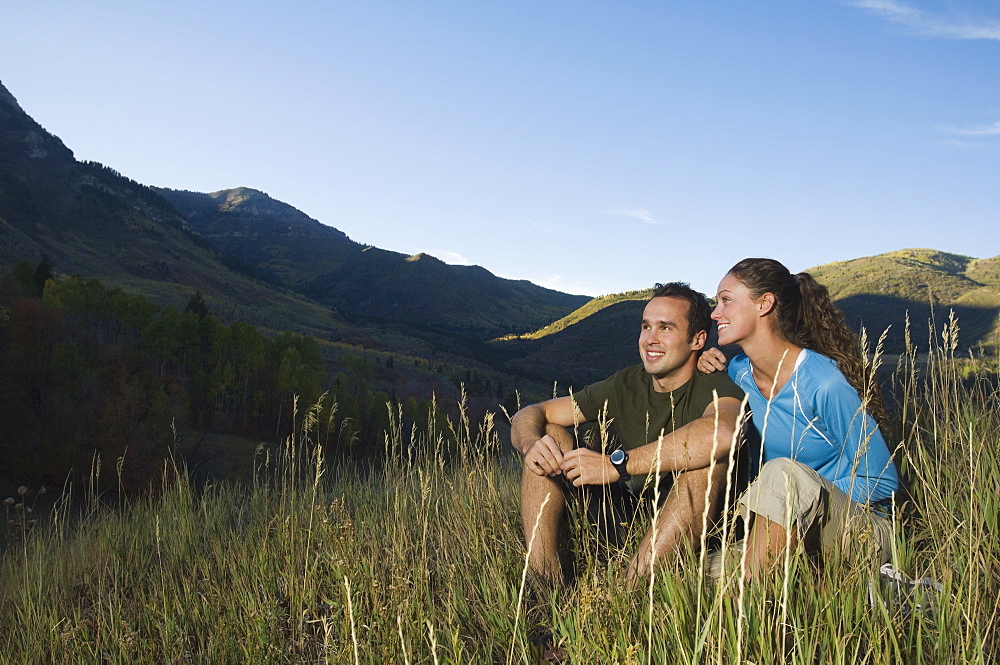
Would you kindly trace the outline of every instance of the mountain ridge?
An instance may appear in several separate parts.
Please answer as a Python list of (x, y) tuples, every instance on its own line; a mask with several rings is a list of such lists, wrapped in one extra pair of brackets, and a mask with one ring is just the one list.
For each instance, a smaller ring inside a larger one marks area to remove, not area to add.
[[(68, 147), (28, 116), (0, 82), (0, 269), (49, 256), (59, 271), (105, 280), (161, 303), (182, 303), (197, 289), (225, 319), (246, 321), (270, 330), (296, 330), (334, 342), (399, 352), (410, 346), (426, 356), (463, 358), (464, 362), (537, 377), (569, 376), (573, 381), (601, 378), (635, 358), (633, 330), (649, 289), (593, 298), (562, 293), (521, 280), (499, 278), (480, 266), (454, 266), (425, 253), (410, 256), (357, 242), (342, 232), (257, 189), (243, 186), (206, 193), (147, 187), (101, 164), (77, 161)], [(931, 316), (932, 308), (955, 307), (963, 327), (963, 343), (996, 346), (1000, 290), (1000, 257), (976, 258), (925, 248), (913, 248), (831, 263), (809, 269), (828, 289), (852, 326), (879, 332), (891, 324), (890, 345), (898, 349), (907, 312), (916, 323)]]
[(546, 289), (527, 281), (502, 279), (480, 266), (457, 266), (423, 253), (412, 256), (355, 242), (340, 230), (317, 221), (288, 204), (274, 199), (260, 190), (243, 187), (203, 194), (165, 189), (156, 190), (180, 210), (191, 227), (223, 251), (274, 275), (282, 285), (334, 308), (340, 315), (372, 322), (401, 321), (423, 329), (485, 339), (497, 335), (528, 330), (548, 322), (584, 304), (589, 298)]
[[(342, 232), (250, 187), (206, 193), (178, 192), (182, 210), (213, 212), (225, 225), (219, 237), (232, 237), (236, 249), (224, 252), (160, 192), (96, 162), (78, 162), (70, 149), (30, 118), (0, 81), (0, 271), (10, 274), (18, 264), (41, 265), (44, 258), (56, 275), (76, 275), (146, 297), (157, 306), (181, 308), (198, 292), (221, 323), (246, 322), (271, 335), (289, 330), (318, 338), (334, 375), (350, 355), (365, 357), (373, 364), (394, 355), (433, 370), (434, 379), (449, 382), (469, 371), (492, 372), (485, 340), (498, 334), (535, 328), (570, 311), (589, 298), (547, 290), (522, 280), (503, 280), (476, 266), (450, 266), (428, 256), (411, 257), (354, 242)], [(416, 385), (430, 385), (427, 377), (414, 370), (410, 379), (399, 379), (401, 394), (413, 394)], [(268, 252), (273, 262), (260, 268), (252, 252)], [(343, 266), (326, 264), (332, 245)], [(240, 224), (247, 224), (258, 236), (240, 235)], [(492, 373), (494, 384), (515, 382)], [(373, 283), (380, 283), (380, 292), (369, 292)], [(281, 245), (291, 237), (298, 243)], [(313, 262), (302, 261), (308, 251)]]
[[(192, 290), (199, 290), (226, 318), (240, 317), (239, 311), (259, 309), (250, 319), (259, 324), (267, 318), (261, 303), (280, 300), (289, 317), (275, 317), (284, 323), (302, 318), (309, 332), (327, 331), (335, 336), (346, 327), (403, 319), (421, 329), (484, 340), (494, 335), (531, 329), (565, 314), (589, 299), (514, 280), (505, 280), (478, 266), (453, 266), (364, 245), (262, 191), (244, 186), (205, 194), (147, 187), (101, 164), (77, 161), (69, 148), (30, 117), (0, 81), (0, 266), (10, 268), (19, 261), (38, 262), (45, 254), (60, 272), (81, 274), (150, 295), (156, 303), (183, 302)], [(454, 308), (442, 296), (445, 292), (454, 295)], [(291, 314), (299, 306), (310, 311)], [(333, 314), (316, 311), (317, 304)]]

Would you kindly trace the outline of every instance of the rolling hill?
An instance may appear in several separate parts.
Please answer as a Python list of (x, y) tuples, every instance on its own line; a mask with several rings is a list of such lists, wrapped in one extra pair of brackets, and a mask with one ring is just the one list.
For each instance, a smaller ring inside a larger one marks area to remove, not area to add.
[(908, 313), (914, 340), (925, 348), (929, 321), (936, 320), (938, 329), (952, 310), (958, 318), (960, 329), (959, 349), (967, 349), (981, 345), (995, 349), (998, 343), (997, 317), (1000, 312), (1000, 256), (982, 259), (946, 253), (931, 249), (905, 249), (888, 253), (818, 266), (807, 271), (828, 288), (833, 299), (854, 329), (865, 327), (871, 337), (876, 339), (888, 327), (887, 350), (894, 353), (902, 350), (904, 322)]
[(570, 387), (577, 389), (608, 376), (619, 369), (638, 362), (637, 338), (646, 298), (640, 299), (623, 299), (595, 310), (567, 325), (546, 333), (500, 339), (492, 343), (499, 348), (498, 356), (502, 358), (502, 367), (509, 373), (527, 376), (541, 382), (558, 383), (561, 392)]
[(166, 200), (148, 188), (100, 164), (77, 161), (71, 150), (27, 115), (8, 91), (0, 84), (0, 269), (7, 271), (20, 261), (36, 264), (44, 254), (61, 274), (75, 274), (120, 286), (128, 292), (144, 294), (158, 304), (183, 305), (194, 292), (200, 290), (216, 314), (227, 320), (244, 320), (269, 330), (294, 330), (326, 337), (337, 337), (354, 326), (333, 320), (326, 307), (259, 282), (189, 229), (183, 217)]
[[(866, 330), (873, 346), (882, 332), (888, 328), (885, 351), (899, 354), (904, 348), (904, 324), (909, 315), (912, 339), (919, 348), (926, 350), (930, 321), (935, 320), (938, 331), (952, 310), (958, 318), (960, 351), (980, 346), (995, 351), (1000, 341), (1000, 256), (979, 259), (927, 249), (906, 249), (884, 254), (822, 265), (806, 270), (829, 289), (832, 298), (854, 331)], [(494, 340), (498, 356), (506, 370), (577, 388), (605, 377), (625, 366), (637, 362), (636, 339), (641, 314), (650, 290), (603, 296), (547, 326), (527, 334)]]

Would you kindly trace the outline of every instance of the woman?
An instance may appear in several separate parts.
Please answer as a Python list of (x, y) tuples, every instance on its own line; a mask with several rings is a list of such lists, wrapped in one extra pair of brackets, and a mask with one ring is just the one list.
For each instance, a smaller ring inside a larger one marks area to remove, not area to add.
[[(810, 548), (830, 552), (862, 545), (862, 555), (870, 555), (881, 563), (889, 560), (892, 530), (890, 521), (878, 512), (899, 488), (899, 477), (873, 415), (883, 420), (885, 411), (873, 378), (866, 378), (857, 338), (847, 327), (841, 313), (833, 306), (826, 289), (805, 272), (794, 276), (780, 263), (770, 259), (750, 258), (738, 262), (720, 282), (713, 318), (718, 323), (719, 345), (739, 345), (743, 353), (730, 362), (727, 372), (748, 396), (753, 422), (762, 438), (761, 472), (740, 499), (751, 528), (746, 541), (745, 573), (752, 578), (768, 571), (784, 551), (803, 542)], [(726, 368), (719, 350), (705, 353), (699, 367), (704, 371)]]

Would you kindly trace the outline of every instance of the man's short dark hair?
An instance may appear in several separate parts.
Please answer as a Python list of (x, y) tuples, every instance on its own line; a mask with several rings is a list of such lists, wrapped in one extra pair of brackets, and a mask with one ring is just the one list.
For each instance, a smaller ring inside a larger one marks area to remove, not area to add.
[(692, 340), (696, 333), (703, 330), (707, 333), (711, 330), (711, 307), (705, 295), (692, 289), (687, 282), (672, 282), (665, 284), (656, 284), (651, 298), (664, 297), (676, 298), (687, 301), (689, 305), (688, 314), (688, 341)]

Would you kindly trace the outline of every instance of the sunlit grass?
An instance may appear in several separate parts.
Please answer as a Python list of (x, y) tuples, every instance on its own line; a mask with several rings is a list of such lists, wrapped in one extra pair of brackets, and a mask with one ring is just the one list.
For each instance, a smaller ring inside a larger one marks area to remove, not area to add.
[[(347, 463), (327, 464), (312, 442), (321, 410), (300, 409), (296, 434), (275, 454), (258, 456), (253, 482), (194, 486), (181, 469), (167, 468), (163, 493), (112, 508), (84, 498), (78, 511), (62, 502), (51, 518), (11, 539), (0, 562), (0, 663), (532, 663), (524, 609), (519, 604), (524, 558), (517, 497), (518, 465), (506, 456), (491, 419), (473, 424), (460, 417), (449, 429), (407, 432), (394, 412), (383, 466), (364, 468)], [(901, 357), (894, 378), (900, 466), (908, 478), (913, 505), (899, 520), (896, 565), (913, 577), (928, 575), (944, 585), (933, 612), (914, 612), (893, 603), (868, 600), (872, 569), (789, 560), (787, 577), (768, 587), (730, 583), (714, 588), (698, 575), (697, 557), (679, 576), (662, 570), (649, 587), (629, 592), (620, 584), (625, 558), (603, 565), (584, 557), (576, 584), (552, 602), (551, 626), (574, 663), (984, 663), (996, 661), (1000, 574), (1000, 420), (995, 361), (958, 362), (947, 328), (930, 355)], [(581, 526), (573, 532), (580, 551), (586, 552), (590, 536)]]

